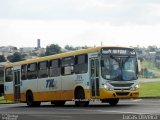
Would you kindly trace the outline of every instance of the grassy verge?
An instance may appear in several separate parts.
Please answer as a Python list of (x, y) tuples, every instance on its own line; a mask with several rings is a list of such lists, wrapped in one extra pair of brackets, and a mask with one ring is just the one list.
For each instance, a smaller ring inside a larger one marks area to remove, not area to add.
[(142, 83), (140, 86), (140, 97), (160, 97), (160, 82), (152, 82), (148, 83)]
[(14, 102), (6, 100), (5, 101), (4, 97), (0, 97), (0, 104), (9, 104)]

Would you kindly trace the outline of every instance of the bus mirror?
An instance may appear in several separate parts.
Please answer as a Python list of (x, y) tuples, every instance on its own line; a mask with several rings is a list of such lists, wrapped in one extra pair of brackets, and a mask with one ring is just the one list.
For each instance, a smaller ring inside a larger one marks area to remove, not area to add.
[(137, 62), (136, 68), (137, 72), (137, 74), (141, 72), (141, 63), (139, 59)]
[(104, 67), (104, 62), (105, 61), (101, 60), (101, 66)]
[(136, 70), (137, 76), (139, 73), (138, 64), (137, 66), (136, 64)]

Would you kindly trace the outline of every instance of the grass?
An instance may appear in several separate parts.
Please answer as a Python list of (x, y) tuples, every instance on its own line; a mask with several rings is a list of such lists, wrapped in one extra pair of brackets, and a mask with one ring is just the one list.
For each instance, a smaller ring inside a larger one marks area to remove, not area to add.
[(142, 83), (140, 86), (140, 97), (160, 97), (160, 82), (152, 82), (148, 83)]
[(14, 102), (6, 100), (5, 101), (4, 97), (0, 97), (0, 104), (9, 104)]

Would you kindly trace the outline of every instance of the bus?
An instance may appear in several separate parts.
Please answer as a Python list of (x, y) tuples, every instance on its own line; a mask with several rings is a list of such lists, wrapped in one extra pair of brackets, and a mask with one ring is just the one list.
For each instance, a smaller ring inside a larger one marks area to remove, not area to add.
[(41, 102), (50, 102), (56, 106), (60, 106), (64, 105), (66, 101), (74, 101), (76, 106), (84, 106), (88, 105), (90, 101), (99, 100), (104, 103), (108, 103), (111, 105), (116, 105), (121, 98), (139, 98), (139, 92), (138, 71), (138, 64), (135, 51), (133, 48), (125, 47), (119, 47), (103, 46), (99, 47), (85, 49), (62, 53), (54, 55), (33, 59), (12, 63), (6, 64), (5, 66), (4, 95), (5, 99), (17, 102), (22, 102), (27, 103), (28, 106), (40, 106)]

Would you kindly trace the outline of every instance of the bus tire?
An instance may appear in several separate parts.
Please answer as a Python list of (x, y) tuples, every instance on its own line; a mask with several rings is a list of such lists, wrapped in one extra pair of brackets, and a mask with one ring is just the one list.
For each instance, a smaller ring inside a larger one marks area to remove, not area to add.
[(108, 101), (111, 106), (113, 106), (117, 105), (118, 101), (119, 103), (119, 98), (112, 98), (114, 99), (109, 99)]
[(77, 90), (75, 94), (75, 105), (78, 106), (88, 106), (89, 103), (90, 102), (85, 99), (85, 93), (83, 89), (81, 88)]
[(35, 103), (33, 96), (33, 95), (31, 91), (28, 91), (26, 94), (26, 101), (28, 106), (31, 107), (40, 106), (41, 102), (40, 101), (36, 101)]

